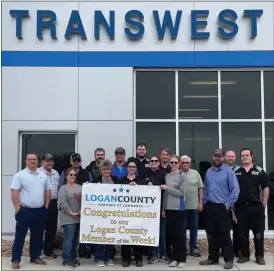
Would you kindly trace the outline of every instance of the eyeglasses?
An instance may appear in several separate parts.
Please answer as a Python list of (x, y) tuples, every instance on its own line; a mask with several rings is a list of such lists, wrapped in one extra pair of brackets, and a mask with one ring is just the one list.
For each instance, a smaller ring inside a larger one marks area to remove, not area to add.
[(182, 164), (189, 164), (191, 162), (182, 162)]
[(82, 161), (79, 159), (73, 159), (72, 161), (76, 163), (78, 162), (78, 163)]
[(155, 163), (159, 162), (159, 160), (150, 160), (151, 163)]
[(171, 161), (170, 164), (175, 164), (175, 165), (179, 163), (177, 162), (175, 162)]
[(137, 167), (135, 166), (128, 166), (129, 169), (135, 169)]
[(74, 176), (75, 178), (76, 174), (69, 174), (69, 176)]

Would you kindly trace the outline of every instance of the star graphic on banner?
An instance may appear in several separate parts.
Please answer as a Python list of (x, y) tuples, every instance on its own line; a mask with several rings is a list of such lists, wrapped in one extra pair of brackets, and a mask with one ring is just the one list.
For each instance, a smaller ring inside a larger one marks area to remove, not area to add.
[(131, 191), (128, 189), (127, 188), (126, 193), (129, 193)]
[(116, 191), (116, 189), (113, 189), (114, 194)]
[(120, 193), (123, 193), (124, 191), (125, 190), (121, 187), (119, 190)]

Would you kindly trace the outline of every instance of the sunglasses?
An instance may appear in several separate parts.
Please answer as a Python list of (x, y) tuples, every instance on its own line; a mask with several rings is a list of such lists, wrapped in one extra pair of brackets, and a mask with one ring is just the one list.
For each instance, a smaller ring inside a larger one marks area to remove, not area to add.
[(72, 161), (76, 163), (77, 162), (81, 162), (81, 160), (79, 159), (73, 159)]
[(182, 162), (182, 164), (189, 164), (191, 162)]
[(137, 168), (135, 167), (137, 166), (128, 166), (128, 168), (133, 169)]
[(151, 163), (155, 163), (159, 162), (159, 160), (150, 160)]
[(69, 174), (69, 176), (74, 176), (75, 178), (76, 174)]
[(170, 164), (175, 164), (175, 165), (179, 163), (177, 162), (175, 162), (171, 161)]

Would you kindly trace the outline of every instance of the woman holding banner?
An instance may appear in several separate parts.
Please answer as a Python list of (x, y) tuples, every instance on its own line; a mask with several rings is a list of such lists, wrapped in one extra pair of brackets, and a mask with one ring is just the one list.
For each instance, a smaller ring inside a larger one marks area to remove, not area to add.
[(172, 171), (165, 176), (165, 184), (160, 186), (161, 189), (164, 190), (163, 207), (163, 211), (162, 215), (166, 217), (167, 223), (167, 232), (172, 248), (171, 263), (170, 261), (169, 267), (173, 267), (184, 268), (186, 260), (186, 246), (183, 241), (184, 216), (184, 211), (185, 207), (184, 200), (184, 187), (185, 175), (179, 171), (179, 167), (180, 159), (177, 155), (172, 155), (170, 161)]
[[(127, 164), (127, 176), (119, 181), (119, 184), (132, 185), (143, 185), (145, 184), (145, 180), (140, 177), (136, 176), (137, 167), (137, 163), (136, 158), (132, 157), (128, 159)], [(131, 249), (133, 249), (136, 263), (136, 267), (142, 267), (143, 265), (142, 252), (143, 254), (143, 248), (142, 246), (138, 246), (122, 245), (121, 247), (123, 262), (123, 267), (129, 267), (131, 260)]]
[(58, 194), (58, 201), (60, 210), (59, 219), (64, 231), (64, 236), (62, 253), (63, 263), (64, 266), (72, 268), (81, 265), (77, 259), (77, 248), (79, 235), (80, 221), (80, 217), (81, 203), (78, 198), (81, 196), (82, 186), (76, 183), (76, 173), (73, 168), (69, 168), (65, 174), (65, 184), (60, 187)]
[[(95, 262), (98, 267), (104, 267), (105, 265), (112, 266), (114, 265), (114, 255), (113, 250), (114, 252), (114, 246), (112, 245), (100, 245), (96, 244), (95, 247)], [(101, 176), (94, 180), (95, 183), (110, 184), (117, 184), (118, 180), (118, 178), (114, 176), (111, 176), (112, 166), (112, 165), (111, 161), (106, 159), (101, 161), (99, 167), (101, 172)]]

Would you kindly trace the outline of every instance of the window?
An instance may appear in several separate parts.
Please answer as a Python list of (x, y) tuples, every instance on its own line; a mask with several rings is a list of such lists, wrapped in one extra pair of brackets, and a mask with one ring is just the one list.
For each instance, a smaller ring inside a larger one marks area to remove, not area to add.
[(69, 167), (69, 158), (72, 153), (75, 152), (75, 134), (22, 134), (22, 155), (21, 168), (25, 168), (25, 158), (28, 153), (35, 153), (38, 157), (40, 167), (41, 157), (46, 153), (51, 153), (55, 159), (55, 163), (54, 167), (59, 173), (65, 168)]
[(180, 148), (179, 150), (180, 156), (184, 155), (188, 155), (192, 160), (192, 168), (198, 170), (201, 174), (202, 178), (205, 174), (205, 171), (210, 167), (212, 160), (212, 154), (213, 150), (219, 146), (218, 133), (218, 123), (179, 123), (179, 136)]
[(265, 71), (264, 74), (264, 88), (265, 106), (265, 118), (268, 119), (274, 119), (274, 105), (273, 107), (274, 99), (274, 71)]
[(175, 72), (161, 72), (136, 72), (136, 119), (170, 119), (175, 118)]
[(152, 123), (143, 123), (141, 122), (136, 124), (136, 142), (144, 142), (147, 144), (148, 148), (148, 155), (150, 156), (155, 155), (159, 155), (160, 150), (166, 147), (170, 148), (175, 154), (176, 146), (175, 127), (175, 123), (158, 123), (160, 122)]
[(198, 72), (192, 71), (190, 72), (179, 72), (178, 78), (179, 86), (179, 98), (178, 96), (179, 104), (179, 118), (182, 119), (186, 118), (203, 119), (218, 119), (218, 76), (217, 72)]
[(244, 72), (235, 71), (231, 72), (221, 72), (221, 90), (222, 112), (222, 118), (229, 119), (261, 119), (261, 85), (260, 72)]
[(254, 154), (255, 162), (258, 166), (263, 166), (262, 151), (262, 136), (261, 127), (262, 127), (261, 123), (254, 123), (250, 122), (248, 123), (223, 123), (222, 128), (223, 148), (227, 150), (232, 150), (236, 152), (237, 156), (237, 161), (236, 159), (237, 164), (241, 164), (240, 157), (239, 153), (242, 148), (247, 147), (252, 149)]
[[(192, 158), (192, 167), (200, 172), (203, 180), (206, 170), (212, 165), (212, 151), (219, 146), (226, 150), (231, 149), (237, 153), (237, 164), (241, 164), (239, 152), (243, 147), (250, 147), (254, 152), (255, 163), (261, 167), (265, 167), (270, 177), (270, 197), (268, 207), (268, 225), (265, 227), (274, 230), (274, 120), (274, 71), (263, 71), (256, 70), (252, 71), (236, 70), (231, 71), (193, 70), (170, 70), (143, 70), (135, 72), (136, 117), (135, 122), (136, 143), (145, 142), (148, 146), (148, 156), (158, 154), (161, 148), (166, 147), (171, 148), (173, 152), (181, 156), (186, 154)], [(203, 212), (199, 214), (199, 229), (204, 229)], [(264, 83), (264, 93), (262, 93), (262, 83)], [(261, 130), (264, 124), (266, 129)], [(261, 137), (265, 132), (265, 138)], [(264, 110), (265, 116), (261, 115)]]
[(266, 139), (265, 137), (266, 143), (266, 170), (270, 180), (269, 185), (270, 183), (270, 195), (268, 205), (268, 224), (269, 230), (274, 230), (274, 159), (273, 155), (274, 151), (274, 122), (270, 122), (265, 124), (265, 129)]

